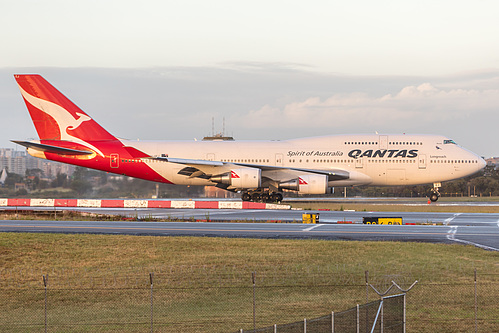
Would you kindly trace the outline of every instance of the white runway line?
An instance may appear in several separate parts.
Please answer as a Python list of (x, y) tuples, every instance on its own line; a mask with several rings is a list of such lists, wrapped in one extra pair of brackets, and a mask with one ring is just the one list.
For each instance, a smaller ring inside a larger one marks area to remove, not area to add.
[(499, 249), (492, 247), (472, 242), (455, 238), (455, 234), (457, 233), (458, 227), (459, 226), (451, 226), (449, 230), (447, 235), (447, 239), (453, 241), (458, 242), (469, 245), (472, 245), (486, 250), (499, 251)]
[(322, 226), (322, 224), (319, 224), (315, 225), (311, 227), (304, 229), (302, 230), (305, 231), (310, 231), (318, 227)]
[(445, 225), (449, 225), (451, 221), (455, 219), (457, 217), (463, 213), (455, 213), (457, 214), (453, 214), (455, 215), (449, 218), (444, 221)]

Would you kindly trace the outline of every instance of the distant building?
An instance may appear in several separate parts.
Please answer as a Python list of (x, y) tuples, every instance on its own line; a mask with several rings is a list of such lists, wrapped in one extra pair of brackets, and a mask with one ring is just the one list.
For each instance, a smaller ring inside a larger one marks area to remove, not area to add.
[(495, 165), (496, 168), (499, 167), (499, 157), (492, 157), (484, 160), (486, 161), (488, 165)]
[(11, 148), (0, 148), (0, 170), (6, 169), (10, 173), (15, 173), (21, 175), (25, 175), (27, 169), (41, 169), (45, 178), (54, 179), (58, 173), (64, 173), (68, 175), (72, 175), (75, 169), (75, 166), (33, 157), (24, 150), (19, 151)]
[(234, 141), (234, 138), (230, 136), (226, 136), (225, 133), (225, 116), (223, 119), (223, 129), (221, 133), (219, 133), (215, 134), (215, 128), (214, 121), (214, 117), (212, 117), (212, 132), (210, 136), (206, 136), (201, 140), (206, 141)]
[(225, 135), (221, 133), (211, 136), (207, 136), (202, 139), (204, 141), (234, 141), (234, 138), (229, 136), (223, 136)]
[(24, 183), (15, 183), (15, 188), (14, 188), (16, 192), (20, 190), (28, 190), (28, 188), (26, 184)]

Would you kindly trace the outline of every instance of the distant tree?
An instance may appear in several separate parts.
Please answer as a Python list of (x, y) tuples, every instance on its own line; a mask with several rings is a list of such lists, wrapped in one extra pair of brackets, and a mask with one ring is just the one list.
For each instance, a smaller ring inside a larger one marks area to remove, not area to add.
[(17, 190), (15, 194), (15, 195), (19, 197), (20, 196), (25, 196), (29, 193), (28, 192), (26, 189), (22, 188), (22, 189)]
[(68, 178), (67, 174), (63, 173), (57, 173), (57, 175), (55, 179), (51, 182), (51, 187), (68, 187)]
[(92, 191), (92, 187), (91, 183), (83, 179), (76, 179), (70, 182), (70, 188), (74, 191), (79, 195), (83, 195), (88, 193)]
[(14, 173), (8, 173), (7, 179), (6, 179), (5, 183), (5, 187), (11, 188), (15, 188), (14, 187), (16, 183), (21, 183), (25, 182), (25, 178), (22, 176), (18, 174)]
[(86, 179), (88, 175), (89, 170), (86, 168), (80, 167), (76, 167), (74, 173), (73, 171), (72, 179), (75, 180), (79, 180)]
[(30, 176), (34, 176), (43, 177), (44, 174), (42, 169), (37, 168), (34, 168), (30, 169), (26, 169), (25, 173), (26, 177)]

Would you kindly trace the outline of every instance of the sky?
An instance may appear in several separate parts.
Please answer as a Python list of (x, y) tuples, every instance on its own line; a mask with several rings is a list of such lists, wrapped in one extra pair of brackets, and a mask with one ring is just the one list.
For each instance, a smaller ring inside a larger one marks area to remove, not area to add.
[(224, 118), (226, 133), (238, 139), (285, 139), (309, 136), (352, 133), (426, 133), (447, 135), (463, 146), (485, 157), (498, 156), (499, 92), (499, 2), (487, 0), (467, 1), (291, 1), (143, 1), (0, 0), (0, 147), (16, 147), (8, 140), (36, 138), (36, 134), (14, 80), (13, 73), (39, 73), (113, 134), (129, 139), (189, 140), (211, 134), (213, 117), (216, 132), (221, 132)]

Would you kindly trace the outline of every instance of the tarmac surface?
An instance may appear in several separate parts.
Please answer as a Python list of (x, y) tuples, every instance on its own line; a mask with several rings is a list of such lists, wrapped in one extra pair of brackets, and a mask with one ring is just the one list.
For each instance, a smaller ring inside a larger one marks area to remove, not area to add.
[[(8, 220), (0, 221), (0, 232), (36, 232), (69, 233), (119, 234), (138, 235), (233, 237), (313, 239), (371, 241), (411, 241), (441, 243), (458, 243), (476, 246), (486, 250), (499, 251), (499, 214), (477, 213), (443, 213), (324, 211), (279, 210), (194, 209), (169, 209), (139, 208), (134, 209), (110, 208), (70, 208), (74, 210), (104, 214), (115, 214), (128, 216), (139, 221), (96, 221), (64, 221)], [(405, 223), (424, 223), (430, 225), (368, 225), (362, 224), (363, 217), (373, 217), (402, 217)], [(301, 223), (303, 213), (319, 213), (319, 224), (305, 224)], [(152, 218), (177, 219), (184, 222), (146, 222), (142, 220)], [(194, 222), (196, 221), (218, 221), (216, 222)]]

